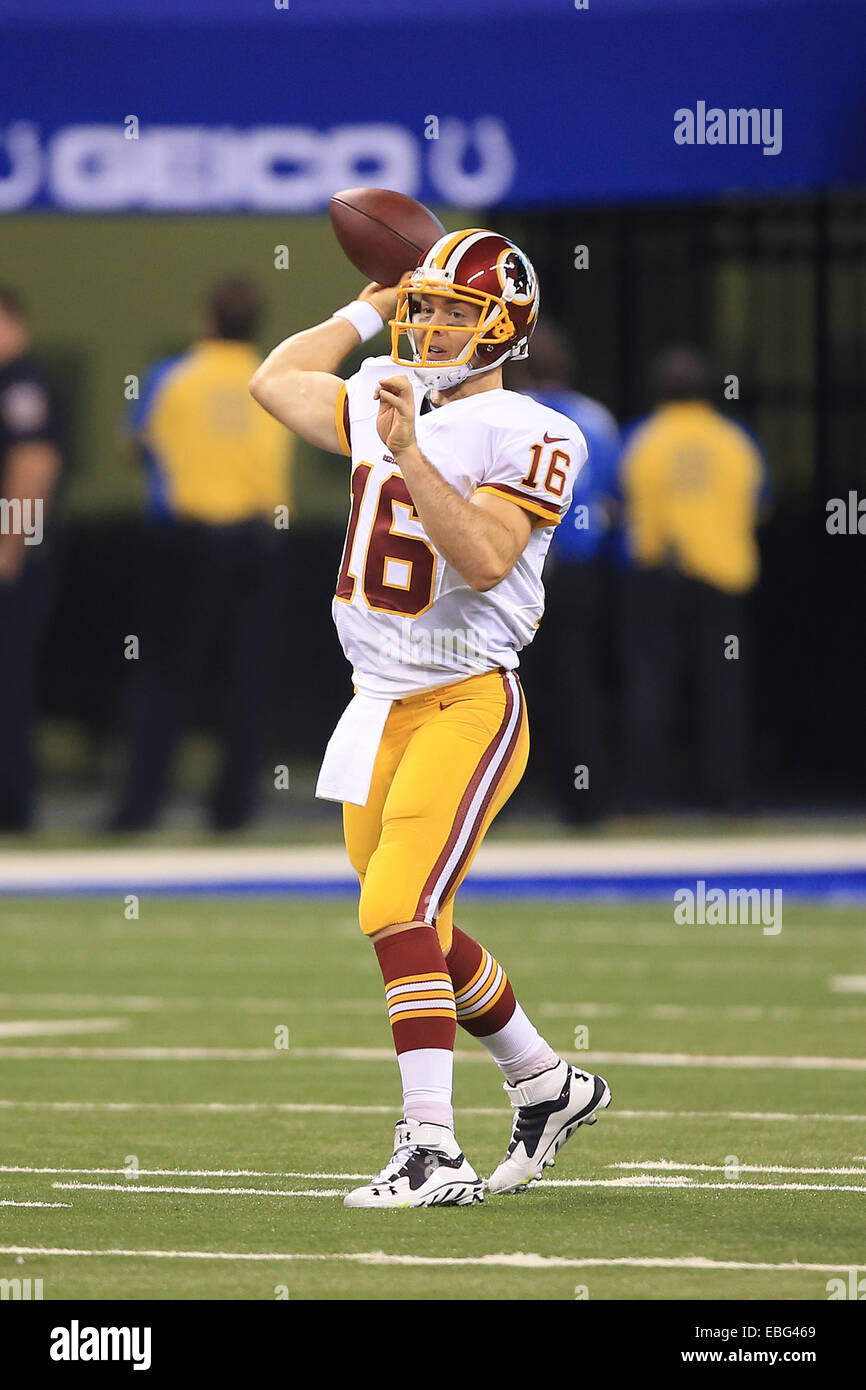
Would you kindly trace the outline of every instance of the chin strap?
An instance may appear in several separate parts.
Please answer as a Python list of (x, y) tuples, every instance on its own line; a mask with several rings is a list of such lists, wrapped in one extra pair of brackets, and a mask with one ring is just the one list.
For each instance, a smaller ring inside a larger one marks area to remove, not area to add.
[(438, 390), (456, 386), (468, 378), (470, 371), (468, 365), (440, 369), (424, 367), (416, 367), (412, 369), (420, 380), (429, 390), (433, 389)]
[(428, 389), (442, 390), (458, 385), (470, 377), (485, 374), (502, 365), (502, 361), (498, 361), (488, 366), (472, 368), (469, 364), (438, 368), (426, 367), (413, 367), (412, 369)]

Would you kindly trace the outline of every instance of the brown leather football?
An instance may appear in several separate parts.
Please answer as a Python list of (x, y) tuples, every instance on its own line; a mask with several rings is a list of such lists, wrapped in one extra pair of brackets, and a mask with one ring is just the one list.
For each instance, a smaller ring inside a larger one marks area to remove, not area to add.
[(380, 188), (356, 188), (339, 191), (330, 200), (329, 211), (335, 234), (347, 258), (367, 278), (384, 286), (396, 285), (405, 273), (413, 268), (445, 231), (438, 219), (421, 203), (402, 193)]

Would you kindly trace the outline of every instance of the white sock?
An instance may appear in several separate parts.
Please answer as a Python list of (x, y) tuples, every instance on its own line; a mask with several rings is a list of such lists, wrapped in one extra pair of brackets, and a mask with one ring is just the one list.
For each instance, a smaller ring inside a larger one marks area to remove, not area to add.
[(538, 1032), (519, 1004), (515, 1004), (515, 1011), (508, 1023), (497, 1032), (478, 1039), (488, 1050), (502, 1071), (509, 1084), (515, 1085), (557, 1065), (561, 1059)]
[(421, 1048), (398, 1054), (403, 1090), (403, 1113), (405, 1118), (447, 1126), (453, 1130), (452, 1088), (453, 1084), (453, 1051), (439, 1048)]

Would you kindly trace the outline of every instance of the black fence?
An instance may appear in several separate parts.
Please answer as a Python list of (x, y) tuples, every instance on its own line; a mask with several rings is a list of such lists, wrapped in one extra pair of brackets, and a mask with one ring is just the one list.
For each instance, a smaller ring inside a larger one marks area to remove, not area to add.
[[(754, 715), (753, 785), (757, 803), (768, 808), (816, 804), (853, 805), (866, 801), (866, 742), (863, 735), (866, 681), (862, 615), (863, 538), (830, 537), (810, 521), (778, 515), (762, 531), (763, 579), (753, 598), (752, 704)], [(145, 544), (144, 524), (133, 519), (68, 526), (57, 560), (59, 573), (56, 605), (42, 660), (41, 707), (45, 714), (76, 722), (95, 757), (104, 741), (122, 733), (129, 686), (139, 666), (124, 659), (124, 637), (139, 632), (152, 549)], [(330, 602), (343, 539), (340, 528), (324, 526), (288, 532), (283, 549), (280, 584), (281, 613), (273, 636), (278, 669), (269, 721), (269, 745), (277, 755), (311, 761), (318, 757), (351, 691), (350, 674), (331, 623)], [(623, 771), (618, 753), (623, 691), (619, 657), (621, 638), (621, 575), (611, 570), (602, 579), (603, 630), (609, 651), (604, 666), (612, 769), (608, 800), (616, 806), (616, 784)], [(543, 644), (571, 641), (569, 632), (543, 623), (535, 643), (522, 657), (531, 702), (534, 669)], [(210, 673), (202, 670), (197, 719), (206, 728), (214, 706)], [(539, 773), (531, 763), (523, 795), (532, 795)]]
[[(866, 193), (815, 199), (718, 202), (650, 208), (588, 209), (498, 218), (509, 234), (531, 246), (543, 291), (543, 309), (569, 331), (579, 352), (582, 389), (604, 400), (621, 420), (636, 416), (647, 406), (646, 371), (654, 353), (672, 342), (687, 340), (704, 348), (712, 359), (719, 383), (718, 401), (755, 430), (766, 449), (780, 499), (803, 512), (813, 503), (822, 513), (828, 498), (865, 483), (864, 444), (866, 437)], [(723, 380), (732, 374), (738, 378), (739, 399), (724, 401)]]

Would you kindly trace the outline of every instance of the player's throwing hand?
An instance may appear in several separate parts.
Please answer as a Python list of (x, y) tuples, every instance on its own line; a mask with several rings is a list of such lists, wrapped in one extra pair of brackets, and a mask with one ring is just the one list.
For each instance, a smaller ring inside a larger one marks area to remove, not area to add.
[(377, 430), (387, 449), (396, 457), (399, 452), (407, 450), (415, 444), (415, 401), (412, 388), (406, 376), (394, 376), (381, 379), (373, 394), (379, 402)]
[(398, 290), (396, 286), (384, 286), (372, 281), (358, 295), (359, 301), (371, 303), (379, 313), (386, 325), (394, 316), (396, 312)]

